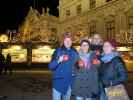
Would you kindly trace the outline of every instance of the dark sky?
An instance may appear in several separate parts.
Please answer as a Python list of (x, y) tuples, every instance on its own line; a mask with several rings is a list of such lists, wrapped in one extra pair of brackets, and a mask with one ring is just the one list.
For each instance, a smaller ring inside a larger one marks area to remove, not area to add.
[(18, 27), (23, 21), (29, 10), (30, 6), (35, 7), (40, 13), (43, 6), (45, 8), (48, 7), (50, 8), (50, 12), (49, 13), (53, 15), (58, 16), (58, 12), (57, 8), (59, 1), (57, 0), (0, 0), (0, 32), (3, 32), (7, 30), (8, 29), (17, 29)]

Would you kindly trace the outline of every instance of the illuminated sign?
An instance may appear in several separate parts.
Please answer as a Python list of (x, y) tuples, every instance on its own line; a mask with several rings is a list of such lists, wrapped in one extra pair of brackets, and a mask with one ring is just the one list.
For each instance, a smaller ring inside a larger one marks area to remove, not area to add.
[(120, 43), (128, 43), (133, 44), (133, 31), (132, 30), (124, 31), (121, 30), (119, 35), (118, 33), (116, 36), (117, 41)]
[(14, 45), (9, 48), (5, 49), (2, 50), (2, 54), (4, 54), (5, 58), (7, 54), (10, 53), (11, 57), (11, 61), (14, 63), (18, 63), (27, 62), (27, 49), (25, 49), (18, 45)]
[(50, 62), (52, 54), (53, 54), (54, 50), (55, 49), (52, 49), (48, 46), (38, 46), (37, 48), (32, 50), (32, 62), (35, 63), (46, 63)]

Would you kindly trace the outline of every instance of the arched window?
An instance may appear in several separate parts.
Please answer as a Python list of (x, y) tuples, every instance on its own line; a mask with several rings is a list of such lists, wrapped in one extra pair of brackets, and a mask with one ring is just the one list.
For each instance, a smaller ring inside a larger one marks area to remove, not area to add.
[(129, 29), (132, 29), (133, 31), (133, 16), (129, 16), (128, 19), (128, 25)]
[(115, 38), (115, 21), (114, 16), (108, 16), (105, 20), (105, 25), (106, 35), (107, 39), (110, 39)]
[(76, 11), (77, 9), (77, 15), (81, 14), (82, 10), (82, 7), (81, 4), (77, 5)]
[(70, 10), (68, 8), (66, 11), (66, 16), (70, 16)]
[(93, 21), (89, 23), (89, 30), (90, 36), (91, 36), (96, 33), (96, 21)]
[(128, 29), (132, 29), (133, 31), (133, 7), (129, 9), (126, 11), (127, 21), (127, 23)]
[(97, 7), (96, 6), (96, 0), (90, 0), (90, 9)]

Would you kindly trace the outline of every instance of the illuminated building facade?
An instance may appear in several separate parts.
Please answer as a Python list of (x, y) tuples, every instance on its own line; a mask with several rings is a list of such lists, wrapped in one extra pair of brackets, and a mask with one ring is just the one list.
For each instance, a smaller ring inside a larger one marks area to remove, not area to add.
[[(20, 36), (21, 41), (13, 43), (8, 43), (8, 44), (7, 48), (3, 47), (3, 53), (6, 54), (11, 50), (13, 50), (9, 52), (11, 52), (13, 57), (13, 62), (17, 62), (21, 61), (24, 62), (28, 62), (29, 66), (32, 63), (40, 63), (49, 62), (50, 60), (55, 47), (52, 47), (51, 43), (56, 44), (60, 36), (65, 32), (70, 32), (73, 34), (75, 43), (79, 43), (79, 40), (83, 37), (91, 37), (93, 34), (98, 33), (102, 34), (104, 38), (110, 39), (111, 38), (116, 38), (119, 42), (127, 45), (129, 44), (133, 45), (133, 0), (60, 0), (59, 3), (59, 16), (58, 18), (54, 16), (48, 14), (49, 10), (48, 8), (46, 13), (43, 8), (41, 14), (36, 10), (32, 8), (30, 8), (29, 12), (23, 23), (19, 28)], [(126, 48), (126, 51), (131, 51), (130, 48)], [(5, 41), (8, 40), (4, 37), (4, 41)], [(123, 48), (120, 50), (119, 51), (123, 51)], [(130, 54), (131, 57), (133, 54)], [(20, 47), (17, 46), (19, 45)]]
[[(101, 33), (106, 39), (115, 38), (117, 34), (119, 34), (121, 30), (127, 31), (128, 29), (133, 30), (133, 0), (59, 0), (59, 18), (53, 16), (48, 14), (48, 9), (46, 14), (43, 10), (41, 15), (38, 11), (34, 10), (36, 9), (31, 8), (27, 17), (23, 24), (20, 28), (20, 30), (23, 34), (22, 35), (22, 40), (39, 40), (43, 41), (56, 40), (60, 35), (61, 34), (65, 32), (71, 32), (75, 38), (75, 41), (78, 41), (79, 38), (87, 36), (91, 36), (96, 33)], [(52, 36), (52, 39), (48, 39), (51, 38)]]
[[(52, 16), (47, 13), (45, 13), (44, 9), (41, 10), (43, 10), (41, 15), (37, 10), (36, 10), (31, 7), (27, 16), (24, 22), (21, 26), (19, 30), (21, 33), (21, 38), (22, 36), (21, 40), (24, 41), (41, 41), (50, 42), (54, 42), (58, 41), (56, 40), (58, 35), (56, 34), (59, 33), (58, 31), (59, 23), (58, 18), (54, 16)], [(49, 9), (47, 9), (47, 11), (48, 13)]]
[(90, 36), (94, 34), (95, 33), (101, 33), (106, 39), (115, 38), (118, 33), (119, 35), (121, 30), (127, 31), (128, 30), (133, 30), (133, 0), (68, 0), (60, 0), (60, 4), (59, 8), (60, 13), (60, 17), (59, 17), (61, 25), (61, 33), (68, 31), (75, 33), (81, 32), (87, 32), (88, 36)]

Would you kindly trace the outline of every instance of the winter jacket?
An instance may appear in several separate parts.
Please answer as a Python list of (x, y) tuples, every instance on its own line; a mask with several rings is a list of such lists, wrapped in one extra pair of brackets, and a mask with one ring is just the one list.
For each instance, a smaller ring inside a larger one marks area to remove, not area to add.
[(108, 86), (114, 85), (112, 86), (117, 85), (123, 83), (127, 80), (128, 76), (126, 67), (124, 62), (120, 56), (117, 56), (113, 57), (110, 61), (106, 62), (102, 62), (101, 64), (100, 73), (100, 79), (104, 87), (104, 88), (106, 87), (110, 87)]
[(88, 98), (96, 98), (98, 96), (99, 92), (99, 82), (98, 73), (98, 69), (96, 65), (92, 64), (92, 62), (95, 57), (95, 53), (93, 52), (89, 52), (88, 54), (84, 55), (79, 54), (81, 59), (82, 59), (84, 63), (88, 62), (88, 67), (81, 68), (77, 68), (76, 66), (75, 71), (75, 79), (74, 84), (72, 90), (72, 94), (76, 96)]
[[(73, 79), (72, 71), (73, 67), (74, 67), (78, 57), (78, 55), (77, 51), (73, 48), (68, 49), (64, 47), (60, 47), (62, 48), (57, 48), (54, 53), (51, 61), (49, 64), (49, 69), (51, 69), (53, 73), (53, 88), (57, 90), (59, 92), (63, 94), (66, 94), (67, 91), (70, 86), (72, 86), (74, 78)], [(64, 61), (60, 63), (58, 61), (59, 57), (63, 55), (67, 55), (69, 56), (69, 60), (68, 61)]]

